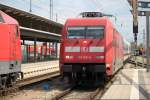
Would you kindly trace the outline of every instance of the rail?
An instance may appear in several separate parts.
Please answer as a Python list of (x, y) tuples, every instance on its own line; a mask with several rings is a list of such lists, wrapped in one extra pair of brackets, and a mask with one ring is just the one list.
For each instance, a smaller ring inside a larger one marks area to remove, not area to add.
[[(87, 93), (86, 97), (84, 97), (84, 100), (89, 100), (100, 99), (102, 96), (108, 89), (112, 84), (116, 78), (115, 75), (119, 73), (121, 69), (120, 69), (105, 83), (107, 84), (103, 87), (101, 86), (97, 88), (93, 91), (91, 93)], [(61, 93), (57, 95), (53, 98), (50, 100), (60, 100), (66, 97), (72, 93), (76, 88), (75, 89), (76, 85), (75, 87), (71, 87), (68, 89), (67, 89)], [(127, 62), (128, 61), (131, 59), (131, 56), (127, 57), (127, 58), (124, 62), (124, 66)], [(76, 97), (75, 99), (79, 99), (80, 98), (81, 100), (81, 96), (82, 97), (80, 92), (78, 93), (80, 97), (78, 98)], [(123, 66), (122, 67), (123, 69)]]

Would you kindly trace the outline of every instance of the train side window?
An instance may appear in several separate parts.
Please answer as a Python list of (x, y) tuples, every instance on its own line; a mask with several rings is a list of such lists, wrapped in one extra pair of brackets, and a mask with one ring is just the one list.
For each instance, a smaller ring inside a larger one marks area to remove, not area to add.
[(0, 13), (0, 23), (4, 23), (4, 21)]
[(116, 35), (117, 32), (114, 28), (113, 33), (113, 43), (114, 47), (118, 47), (118, 43), (116, 39), (117, 38)]
[(86, 38), (97, 39), (102, 39), (104, 36), (104, 27), (102, 26), (88, 26), (86, 30)]
[(73, 39), (78, 39), (85, 38), (85, 27), (81, 27), (77, 26), (79, 27), (68, 27), (68, 37), (66, 38)]
[(19, 34), (19, 29), (17, 25), (16, 27), (16, 35), (18, 38)]

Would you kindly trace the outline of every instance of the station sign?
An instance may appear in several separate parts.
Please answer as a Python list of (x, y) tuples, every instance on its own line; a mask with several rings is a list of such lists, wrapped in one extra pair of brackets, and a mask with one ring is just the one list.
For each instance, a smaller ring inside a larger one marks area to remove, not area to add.
[(138, 7), (145, 8), (150, 8), (150, 0), (139, 0), (138, 3)]
[(138, 15), (141, 16), (146, 16), (146, 13), (150, 13), (150, 12), (146, 11), (142, 10), (144, 11), (141, 10), (139, 12), (138, 10)]
[(146, 16), (146, 13), (150, 12), (150, 0), (139, 0), (138, 3), (138, 12), (139, 10), (138, 15), (141, 16)]

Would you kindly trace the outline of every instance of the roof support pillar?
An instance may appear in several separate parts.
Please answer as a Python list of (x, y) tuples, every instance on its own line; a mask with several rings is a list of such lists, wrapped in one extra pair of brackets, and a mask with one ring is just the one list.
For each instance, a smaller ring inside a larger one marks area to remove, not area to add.
[(49, 41), (49, 59), (51, 56), (51, 43)]
[(58, 46), (56, 41), (55, 43), (55, 48), (56, 58), (58, 58)]
[(36, 51), (37, 46), (36, 43), (37, 45), (37, 40), (38, 39), (34, 38), (34, 62), (36, 62), (36, 52), (37, 50)]

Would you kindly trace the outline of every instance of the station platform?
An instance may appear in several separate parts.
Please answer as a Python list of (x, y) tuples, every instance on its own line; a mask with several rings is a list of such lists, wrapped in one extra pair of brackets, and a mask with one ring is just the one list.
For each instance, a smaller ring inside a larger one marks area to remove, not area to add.
[(33, 77), (49, 73), (58, 72), (59, 72), (59, 60), (53, 60), (51, 61), (38, 62), (32, 63), (22, 64), (21, 66), (21, 70), (23, 73), (24, 79)]
[(150, 72), (146, 72), (146, 69), (142, 68), (140, 69), (130, 68), (131, 66), (131, 64), (127, 64), (126, 66), (127, 68), (122, 70), (117, 74), (113, 83), (110, 87), (105, 93), (102, 97), (101, 99), (104, 100), (109, 99), (109, 100), (111, 99), (116, 100), (125, 99), (130, 100), (128, 99), (133, 100), (140, 100), (138, 99), (150, 100)]

